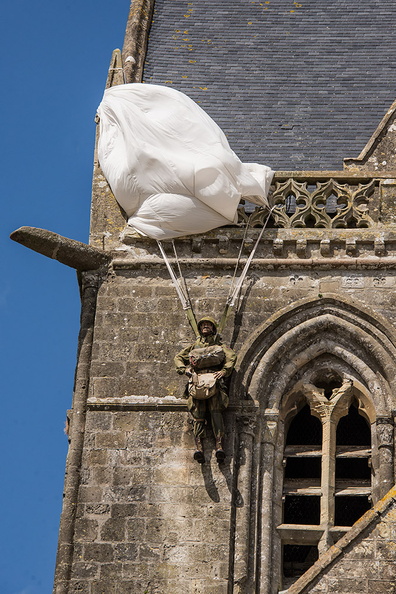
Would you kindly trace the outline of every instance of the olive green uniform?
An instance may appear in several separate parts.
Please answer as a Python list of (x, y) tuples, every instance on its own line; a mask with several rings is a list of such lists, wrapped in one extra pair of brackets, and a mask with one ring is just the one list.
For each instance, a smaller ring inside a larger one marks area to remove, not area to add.
[[(194, 420), (194, 434), (196, 438), (200, 438), (204, 436), (205, 432), (205, 416), (208, 411), (210, 413), (213, 432), (216, 439), (224, 437), (224, 425), (222, 413), (227, 407), (229, 400), (225, 385), (222, 379), (217, 381), (217, 389), (215, 394), (206, 400), (196, 399), (188, 395), (188, 391), (186, 386), (185, 396), (188, 400), (187, 406)], [(180, 374), (185, 372), (189, 364), (189, 354), (191, 350), (215, 345), (220, 345), (224, 351), (225, 359), (222, 364), (206, 370), (211, 372), (224, 371), (224, 377), (230, 376), (235, 365), (237, 356), (233, 350), (223, 344), (218, 334), (205, 337), (201, 336), (193, 343), (178, 353), (174, 359), (176, 369)], [(206, 320), (212, 323), (216, 330), (216, 322), (211, 317), (205, 317), (200, 320), (199, 324)], [(200, 370), (201, 373), (205, 370)]]

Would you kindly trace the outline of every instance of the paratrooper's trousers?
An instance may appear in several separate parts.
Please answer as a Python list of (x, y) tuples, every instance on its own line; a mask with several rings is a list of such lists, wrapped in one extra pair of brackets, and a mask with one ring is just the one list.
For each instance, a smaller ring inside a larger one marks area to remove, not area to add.
[(224, 389), (219, 385), (216, 393), (211, 397), (204, 400), (192, 398), (192, 396), (188, 397), (187, 407), (193, 418), (193, 428), (194, 436), (201, 438), (205, 436), (206, 414), (210, 413), (212, 428), (214, 435), (216, 439), (222, 438), (225, 434), (223, 416), (222, 412), (227, 408), (229, 400), (228, 395)]

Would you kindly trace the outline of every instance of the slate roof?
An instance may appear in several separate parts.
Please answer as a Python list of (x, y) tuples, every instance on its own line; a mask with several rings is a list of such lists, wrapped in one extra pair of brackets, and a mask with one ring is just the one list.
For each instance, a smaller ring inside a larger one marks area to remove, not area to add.
[(358, 156), (396, 96), (396, 5), (394, 0), (274, 0), (268, 1), (238, 0), (156, 0), (144, 72), (144, 82), (169, 85), (186, 93), (203, 107), (224, 130), (232, 147), (242, 160), (265, 163), (278, 170), (342, 169), (342, 158)]

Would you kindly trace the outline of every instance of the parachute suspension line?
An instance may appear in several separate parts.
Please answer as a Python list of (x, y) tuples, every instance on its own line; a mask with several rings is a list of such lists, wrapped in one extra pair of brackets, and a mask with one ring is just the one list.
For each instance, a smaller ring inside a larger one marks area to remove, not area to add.
[(172, 241), (172, 245), (179, 274), (179, 278), (181, 283), (182, 283), (183, 291), (185, 295), (191, 309), (192, 309), (192, 307), (188, 289), (185, 279), (182, 273), (179, 260), (177, 255), (176, 248), (173, 238)]
[(249, 217), (246, 225), (242, 241), (240, 247), (238, 255), (236, 264), (234, 270), (234, 272), (230, 287), (229, 294), (227, 298), (227, 302), (232, 292), (236, 277), (240, 261), (242, 254), (243, 249), (247, 235), (248, 230), (250, 225), (250, 219), (253, 213), (249, 216)]
[(243, 249), (247, 235), (248, 230), (250, 225), (250, 219), (253, 213), (248, 217), (248, 218), (243, 237), (241, 243), (232, 279), (229, 291), (226, 302), (226, 305), (221, 318), (218, 329), (218, 332), (222, 332), (225, 326), (229, 311), (230, 308), (229, 303), (230, 298), (233, 292), (236, 277)]
[[(225, 326), (230, 309), (233, 308), (241, 290), (244, 281), (249, 268), (267, 225), (271, 215), (274, 207), (273, 206), (270, 210), (259, 235), (254, 245), (237, 282), (234, 287), (234, 281), (231, 286), (229, 294), (226, 303), (226, 305), (219, 324), (219, 333), (222, 332)], [(238, 260), (237, 265), (239, 262), (240, 256), (238, 256)]]
[(181, 281), (179, 281), (166, 254), (161, 242), (157, 240), (158, 246), (167, 268), (176, 291), (183, 308), (185, 310), (188, 321), (197, 338), (200, 336), (195, 316), (193, 312), (192, 307), (188, 293), (187, 286), (183, 277), (181, 271), (175, 248), (173, 244), (176, 259)]

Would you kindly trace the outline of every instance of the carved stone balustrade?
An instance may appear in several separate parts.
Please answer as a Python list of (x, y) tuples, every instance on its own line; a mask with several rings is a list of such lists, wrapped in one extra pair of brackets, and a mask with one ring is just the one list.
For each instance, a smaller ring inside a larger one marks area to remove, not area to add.
[[(312, 172), (304, 174), (304, 172), (278, 172), (275, 177), (269, 196), (270, 205), (273, 209), (267, 223), (267, 227), (288, 229), (295, 228), (356, 229), (369, 228), (375, 226), (379, 222), (381, 185), (382, 179), (368, 176), (351, 177), (350, 173), (337, 172), (318, 173)], [(246, 203), (239, 210), (239, 222), (255, 227), (264, 225), (268, 217), (267, 211)]]

